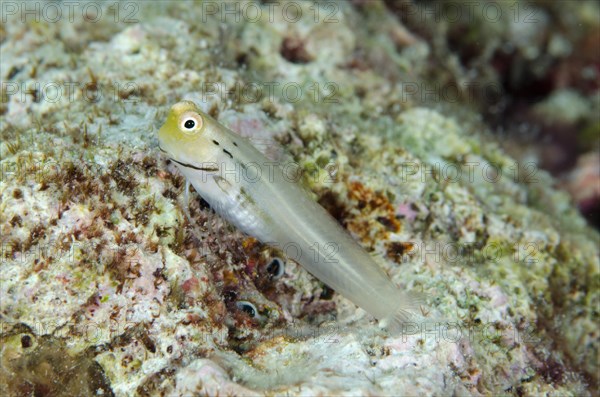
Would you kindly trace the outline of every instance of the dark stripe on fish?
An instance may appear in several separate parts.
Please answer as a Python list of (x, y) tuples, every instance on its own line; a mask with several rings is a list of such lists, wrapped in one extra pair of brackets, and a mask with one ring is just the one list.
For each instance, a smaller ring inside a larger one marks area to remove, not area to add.
[[(185, 163), (181, 162), (169, 157), (170, 160), (184, 167), (202, 171), (216, 172), (220, 169), (217, 167), (200, 167)], [(168, 154), (166, 151), (159, 146), (160, 151), (161, 151), (166, 154)]]
[(171, 158), (170, 160), (171, 160), (180, 165), (187, 168), (191, 168), (196, 170), (214, 172), (219, 170), (219, 168), (217, 167), (200, 167), (185, 163), (181, 162)]

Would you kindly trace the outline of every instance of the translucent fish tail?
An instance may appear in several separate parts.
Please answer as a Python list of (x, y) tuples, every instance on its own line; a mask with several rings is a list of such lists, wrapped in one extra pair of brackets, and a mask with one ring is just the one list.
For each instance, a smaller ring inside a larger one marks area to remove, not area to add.
[(421, 318), (422, 308), (425, 304), (427, 296), (423, 293), (409, 292), (399, 292), (398, 296), (394, 304), (395, 308), (391, 315), (388, 316), (381, 321), (382, 327), (391, 333), (396, 333), (401, 330), (409, 324), (414, 323)]

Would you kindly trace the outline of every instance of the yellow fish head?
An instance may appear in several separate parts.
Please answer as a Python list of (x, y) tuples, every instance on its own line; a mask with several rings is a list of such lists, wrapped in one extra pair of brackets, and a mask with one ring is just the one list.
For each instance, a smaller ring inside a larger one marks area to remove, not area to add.
[(180, 162), (193, 163), (200, 162), (207, 158), (210, 154), (209, 152), (212, 148), (208, 145), (209, 141), (208, 135), (211, 135), (210, 131), (214, 129), (217, 122), (208, 115), (200, 110), (195, 103), (188, 101), (182, 101), (172, 106), (165, 122), (158, 132), (159, 145), (160, 149), (172, 159)]

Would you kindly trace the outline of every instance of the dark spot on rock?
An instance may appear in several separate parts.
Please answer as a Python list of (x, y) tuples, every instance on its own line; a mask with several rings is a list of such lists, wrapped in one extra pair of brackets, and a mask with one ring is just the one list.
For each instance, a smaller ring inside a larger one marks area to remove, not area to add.
[(7, 74), (7, 80), (9, 80), (13, 79), (16, 75), (22, 71), (23, 67), (12, 66), (8, 73)]
[(200, 198), (199, 201), (200, 209), (202, 210), (206, 209), (210, 209), (211, 208), (209, 203), (205, 200), (202, 198)]
[(241, 53), (236, 56), (235, 60), (238, 66), (243, 66), (247, 65), (248, 59), (248, 55), (245, 53)]
[(398, 227), (397, 222), (394, 221), (396, 220), (390, 220), (389, 218), (382, 216), (377, 216), (377, 221), (386, 227), (386, 229), (393, 232), (397, 232), (398, 231)]
[(13, 197), (16, 199), (22, 199), (23, 197), (23, 193), (21, 189), (17, 188), (13, 190)]
[(342, 202), (334, 192), (327, 191), (318, 200), (319, 204), (325, 208), (339, 223), (343, 225), (345, 220), (348, 215), (348, 211)]
[(154, 341), (145, 333), (140, 334), (140, 339), (146, 348), (146, 349), (152, 353), (156, 353), (156, 347)]
[(149, 156), (145, 156), (143, 160), (141, 165), (143, 169), (146, 176), (151, 176), (157, 173), (157, 162), (155, 157)]
[(320, 299), (325, 300), (331, 300), (334, 294), (334, 290), (328, 287), (329, 286), (324, 286), (322, 291), (320, 295)]
[(553, 384), (562, 384), (564, 377), (564, 368), (562, 364), (552, 357), (548, 357), (543, 363), (542, 367), (540, 368), (539, 372), (543, 377), (547, 381)]
[(12, 226), (14, 227), (18, 225), (20, 228), (22, 225), (22, 218), (18, 215), (14, 215), (9, 222), (11, 225)]
[(386, 244), (386, 253), (388, 257), (397, 263), (401, 263), (405, 257), (406, 254), (410, 254), (414, 247), (414, 244), (409, 242), (391, 242)]
[(163, 268), (157, 267), (155, 271), (153, 272), (153, 276), (157, 278), (163, 278), (163, 274), (162, 272)]
[(32, 339), (30, 335), (23, 335), (21, 338), (21, 346), (24, 348), (28, 348), (32, 346)]
[(167, 189), (163, 194), (163, 196), (174, 201), (178, 199), (179, 193), (175, 191), (172, 189)]
[(31, 95), (33, 102), (38, 103), (40, 102), (41, 98), (41, 96), (39, 90), (35, 89), (27, 89), (26, 88), (25, 93)]
[(283, 58), (290, 62), (297, 64), (305, 64), (310, 62), (313, 60), (311, 56), (307, 51), (305, 47), (304, 42), (297, 38), (289, 37), (284, 39), (281, 45), (280, 52)]
[(117, 186), (117, 189), (127, 195), (132, 196), (135, 190), (139, 183), (131, 172), (129, 164), (122, 160), (118, 160), (112, 168), (110, 173)]
[(238, 293), (234, 290), (229, 288), (223, 291), (223, 298), (226, 303), (234, 301), (237, 299)]

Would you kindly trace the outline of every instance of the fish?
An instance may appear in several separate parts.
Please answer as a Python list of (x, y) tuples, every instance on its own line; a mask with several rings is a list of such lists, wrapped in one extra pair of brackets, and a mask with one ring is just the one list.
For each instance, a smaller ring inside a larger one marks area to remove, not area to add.
[(249, 140), (237, 134), (201, 110), (193, 101), (182, 101), (172, 106), (163, 125), (158, 132), (159, 148), (177, 167), (186, 179), (217, 214), (246, 234), (285, 253), (294, 252), (293, 259), (315, 277), (380, 321), (380, 325), (389, 330), (398, 330), (402, 324), (411, 320), (424, 300), (423, 294), (400, 289), (394, 284), (366, 250), (321, 206), (312, 198), (296, 177), (291, 177), (284, 169), (283, 165), (268, 158), (255, 148)]

